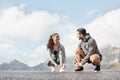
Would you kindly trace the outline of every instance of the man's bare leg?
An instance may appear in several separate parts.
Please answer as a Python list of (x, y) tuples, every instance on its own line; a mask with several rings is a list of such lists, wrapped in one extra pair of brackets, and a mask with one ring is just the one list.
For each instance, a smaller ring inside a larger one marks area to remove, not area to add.
[(77, 49), (75, 53), (75, 61), (76, 59), (75, 67), (78, 68), (79, 68), (79, 64), (85, 56), (84, 52), (82, 50), (78, 49)]
[(94, 54), (90, 56), (90, 61), (95, 65), (96, 65), (95, 71), (100, 71), (100, 56), (98, 54)]

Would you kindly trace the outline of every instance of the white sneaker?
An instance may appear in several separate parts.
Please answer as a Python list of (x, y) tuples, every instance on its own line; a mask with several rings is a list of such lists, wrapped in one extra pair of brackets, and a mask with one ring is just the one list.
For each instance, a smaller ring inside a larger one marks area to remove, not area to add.
[(51, 72), (55, 72), (55, 67), (52, 67), (51, 70)]
[(64, 72), (64, 69), (62, 68), (60, 68), (59, 72)]

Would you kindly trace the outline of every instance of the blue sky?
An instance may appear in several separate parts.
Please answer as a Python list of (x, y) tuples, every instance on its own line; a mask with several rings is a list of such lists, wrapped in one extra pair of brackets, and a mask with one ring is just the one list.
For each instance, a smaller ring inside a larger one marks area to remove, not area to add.
[(19, 3), (24, 3), (26, 5), (25, 10), (25, 12), (29, 12), (39, 10), (46, 10), (50, 12), (51, 13), (56, 13), (60, 15), (64, 15), (69, 17), (71, 21), (76, 23), (77, 25), (82, 24), (84, 24), (88, 22), (89, 21), (88, 19), (84, 19), (88, 14), (90, 12), (94, 10), (97, 10), (97, 14), (99, 13), (103, 14), (107, 12), (108, 11), (115, 9), (120, 8), (120, 0), (51, 0), (53, 1), (47, 0), (1, 0), (0, 5), (0, 7), (5, 8), (7, 8), (11, 6), (17, 6), (21, 4)]
[[(120, 30), (119, 26), (120, 26), (119, 22), (120, 20), (120, 0), (0, 0), (0, 63), (12, 61), (14, 59), (16, 59), (25, 63), (29, 65), (36, 65), (40, 63), (41, 62), (45, 61), (48, 55), (46, 48), (47, 41), (51, 33), (57, 32), (60, 34), (61, 38), (61, 42), (65, 47), (67, 56), (72, 56), (74, 55), (74, 51), (77, 46), (79, 42), (76, 38), (76, 29), (80, 27), (84, 27), (88, 30), (87, 31), (91, 33), (98, 43), (99, 46), (109, 44), (112, 46), (115, 46), (120, 47), (120, 44), (118, 45), (120, 38), (118, 38)], [(8, 56), (6, 58), (6, 55), (10, 55)]]

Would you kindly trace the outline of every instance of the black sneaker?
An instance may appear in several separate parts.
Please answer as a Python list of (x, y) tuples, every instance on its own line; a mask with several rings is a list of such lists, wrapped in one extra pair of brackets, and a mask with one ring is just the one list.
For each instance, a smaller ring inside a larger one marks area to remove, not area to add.
[(100, 71), (100, 66), (96, 66), (96, 68), (94, 70), (95, 72)]
[(75, 69), (75, 71), (83, 71), (85, 69), (82, 67)]

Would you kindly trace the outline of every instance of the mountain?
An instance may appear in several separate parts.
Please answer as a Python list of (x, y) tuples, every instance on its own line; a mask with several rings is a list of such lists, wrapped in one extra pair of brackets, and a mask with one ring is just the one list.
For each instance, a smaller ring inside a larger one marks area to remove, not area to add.
[(48, 66), (44, 63), (40, 63), (39, 65), (34, 66), (29, 69), (33, 70), (37, 70), (46, 71), (50, 70)]
[[(102, 49), (100, 49), (101, 54), (103, 55), (103, 59), (101, 63), (101, 69), (104, 70), (120, 70), (120, 48), (108, 46)], [(44, 63), (41, 63), (35, 66), (31, 67), (30, 67), (27, 65), (16, 60), (11, 61), (13, 62), (8, 63), (4, 63), (0, 65), (0, 70), (35, 70), (46, 71), (50, 70), (50, 66), (49, 68), (44, 61)], [(74, 69), (74, 64), (75, 58), (73, 57), (67, 57), (66, 62), (66, 70), (69, 71), (73, 71)], [(89, 64), (86, 64), (85, 67), (86, 70), (93, 70), (93, 67), (95, 67)]]
[(106, 64), (110, 63), (109, 64), (115, 63), (119, 63), (120, 61), (120, 48), (108, 46), (105, 48), (101, 49), (101, 52), (103, 56), (103, 60), (104, 64), (108, 63)]
[(29, 66), (16, 60), (11, 61), (13, 62), (8, 63), (4, 63), (0, 65), (0, 70), (30, 70)]

